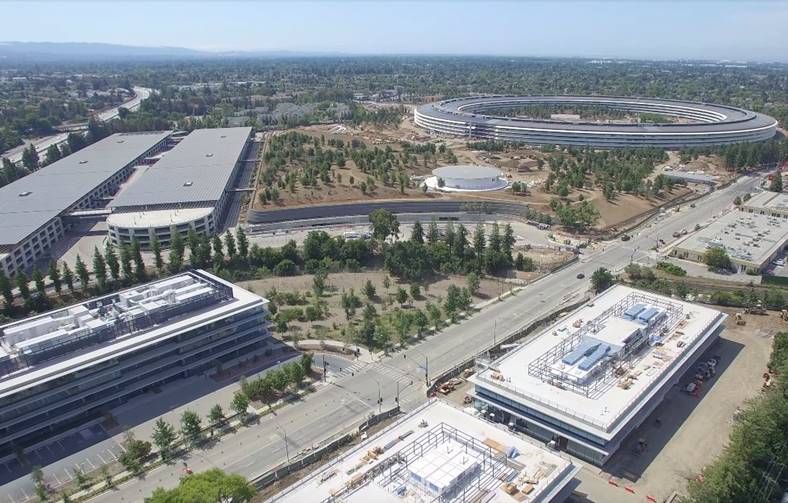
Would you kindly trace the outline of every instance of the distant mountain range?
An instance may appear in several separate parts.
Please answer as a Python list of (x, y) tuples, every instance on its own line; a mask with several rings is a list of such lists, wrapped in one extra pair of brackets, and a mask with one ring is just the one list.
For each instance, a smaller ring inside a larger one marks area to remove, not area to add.
[(341, 55), (338, 53), (301, 52), (289, 51), (234, 51), (214, 52), (175, 47), (149, 47), (114, 44), (70, 42), (66, 43), (44, 42), (0, 42), (0, 63), (33, 63), (79, 61), (113, 61), (195, 59), (236, 58), (265, 57), (274, 58)]

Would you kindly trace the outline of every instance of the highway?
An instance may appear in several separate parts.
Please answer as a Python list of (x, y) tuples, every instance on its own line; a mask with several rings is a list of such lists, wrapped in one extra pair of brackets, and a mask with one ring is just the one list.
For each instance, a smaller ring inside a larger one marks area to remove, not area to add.
[[(148, 98), (154, 90), (147, 88), (134, 86), (133, 89), (135, 96), (122, 104), (107, 110), (100, 112), (97, 116), (100, 121), (107, 121), (116, 118), (119, 114), (119, 109), (123, 107), (131, 111), (138, 109), (142, 101)], [(36, 139), (32, 141), (40, 157), (44, 156), (47, 149), (52, 145), (59, 145), (66, 141), (69, 133), (58, 133), (58, 134)], [(10, 150), (2, 156), (8, 158), (11, 162), (16, 163), (21, 162), (23, 150), (28, 146), (26, 144)], [(83, 129), (87, 128), (86, 124)]]
[[(657, 255), (652, 249), (659, 238), (671, 242), (673, 232), (691, 228), (730, 207), (735, 196), (754, 191), (760, 180), (754, 177), (744, 177), (732, 185), (703, 197), (690, 212), (687, 205), (678, 212), (670, 211), (653, 219), (631, 233), (632, 239), (626, 242), (618, 240), (603, 243), (571, 265), (525, 287), (503, 301), (492, 304), (462, 323), (448, 327), (414, 346), (375, 363), (353, 363), (343, 368), (337, 360), (329, 368), (329, 383), (301, 400), (261, 419), (260, 423), (243, 428), (208, 447), (190, 453), (185, 461), (194, 472), (216, 467), (251, 478), (261, 474), (302, 450), (318, 444), (357, 425), (378, 408), (378, 393), (383, 399), (382, 408), (393, 407), (398, 390), (402, 409), (407, 412), (426, 400), (424, 373), (428, 364), (430, 379), (487, 349), (496, 338), (502, 338), (553, 311), (581, 300), (588, 292), (590, 275), (600, 266), (619, 271), (631, 261), (653, 261)], [(158, 486), (170, 488), (177, 485), (183, 469), (181, 462), (155, 469), (143, 479), (135, 479), (94, 499), (101, 502), (140, 501)], [(19, 503), (25, 494), (33, 496), (30, 478), (25, 475), (1, 487), (0, 492), (9, 498), (0, 498), (0, 503)], [(49, 467), (44, 467), (45, 477), (55, 473)], [(581, 272), (586, 279), (576, 279)]]
[[(754, 190), (760, 179), (753, 177), (744, 177), (729, 187), (712, 193), (697, 202), (692, 211), (671, 212), (633, 232), (629, 242), (612, 241), (563, 270), (529, 285), (504, 301), (494, 304), (458, 325), (451, 326), (411, 348), (376, 363), (362, 365), (357, 363), (349, 369), (333, 370), (332, 384), (306, 397), (303, 401), (281, 409), (277, 414), (264, 417), (259, 424), (244, 429), (211, 447), (193, 452), (187, 462), (194, 472), (217, 467), (252, 478), (285, 461), (286, 457), (355, 426), (376, 408), (378, 393), (383, 397), (383, 408), (393, 407), (398, 385), (402, 410), (408, 411), (425, 401), (424, 366), (427, 357), (431, 378), (487, 348), (495, 337), (505, 336), (552, 311), (582, 299), (589, 286), (588, 278), (599, 266), (619, 270), (631, 261), (653, 259), (654, 252), (650, 250), (658, 239), (671, 240), (672, 233), (695, 225), (731, 206), (734, 197)], [(140, 501), (157, 487), (175, 487), (182, 473), (182, 465), (176, 464), (154, 470), (144, 479), (134, 480), (96, 498), (98, 502)], [(578, 273), (584, 273), (587, 279), (577, 280)]]

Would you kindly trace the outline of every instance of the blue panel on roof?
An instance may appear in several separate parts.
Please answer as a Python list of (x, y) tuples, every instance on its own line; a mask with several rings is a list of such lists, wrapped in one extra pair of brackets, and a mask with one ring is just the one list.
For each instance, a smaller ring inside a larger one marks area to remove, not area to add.
[(631, 307), (624, 312), (624, 318), (628, 320), (632, 320), (646, 308), (645, 304), (640, 303)]
[(579, 370), (588, 370), (595, 364), (605, 356), (606, 356), (610, 349), (610, 346), (606, 344), (600, 344), (593, 353), (586, 357), (578, 366)]
[(638, 321), (644, 323), (648, 323), (661, 311), (655, 307), (651, 307), (638, 315)]
[(568, 365), (573, 365), (579, 361), (582, 357), (586, 356), (594, 350), (599, 344), (599, 342), (591, 339), (583, 339), (578, 347), (562, 358), (562, 362)]

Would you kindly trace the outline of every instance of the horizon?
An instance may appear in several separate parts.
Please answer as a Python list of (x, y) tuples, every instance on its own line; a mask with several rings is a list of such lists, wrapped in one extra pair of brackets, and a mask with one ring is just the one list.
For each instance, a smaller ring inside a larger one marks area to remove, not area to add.
[[(309, 53), (344, 56), (466, 56), (654, 60), (696, 60), (764, 62), (788, 62), (788, 52), (782, 49), (782, 31), (788, 23), (788, 4), (768, 1), (741, 3), (722, 1), (698, 2), (624, 2), (614, 1), (449, 3), (440, 1), (420, 3), (402, 1), (370, 3), (351, 1), (266, 3), (244, 2), (151, 2), (100, 4), (93, 2), (40, 2), (4, 2), (5, 19), (9, 20), (2, 36), (9, 42), (70, 44), (104, 44), (153, 49), (183, 49), (211, 54), (238, 53)], [(31, 37), (25, 18), (33, 18), (41, 28), (39, 35)]]

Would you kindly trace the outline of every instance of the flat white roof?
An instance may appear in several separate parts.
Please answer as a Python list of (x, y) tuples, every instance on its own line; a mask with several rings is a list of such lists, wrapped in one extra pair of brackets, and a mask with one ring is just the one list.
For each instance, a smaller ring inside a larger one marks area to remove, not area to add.
[(761, 266), (781, 247), (788, 241), (788, 221), (784, 218), (742, 211), (732, 210), (713, 222), (705, 228), (691, 235), (676, 246), (676, 250), (683, 250), (702, 255), (708, 248), (719, 247), (724, 248), (732, 260), (754, 264)]
[(191, 222), (203, 218), (208, 215), (213, 211), (213, 207), (205, 208), (184, 208), (118, 213), (114, 213), (108, 216), (107, 221), (107, 225), (122, 228), (146, 229), (156, 227), (169, 227), (183, 223)]
[[(233, 296), (225, 301), (173, 317), (172, 319), (143, 330), (122, 334), (116, 338), (28, 366), (6, 375), (0, 376), (0, 399), (25, 389), (90, 367), (120, 356), (140, 350), (183, 332), (225, 316), (245, 310), (256, 305), (264, 305), (269, 301), (252, 293), (201, 270), (183, 273), (164, 280), (148, 283), (153, 285), (175, 281), (184, 276), (189, 276), (193, 273), (230, 288)], [(88, 309), (81, 310), (89, 300), (81, 304), (58, 310), (0, 327), (3, 335), (0, 339), (0, 347), (9, 352), (16, 352), (15, 346), (25, 333), (19, 332), (19, 328), (30, 330), (29, 325), (44, 326), (52, 320), (70, 315), (76, 310), (86, 315)], [(132, 289), (125, 290), (113, 295), (133, 295), (145, 284)], [(6, 334), (7, 330), (19, 333), (13, 342)], [(144, 305), (140, 309), (152, 309), (154, 305)], [(196, 293), (183, 291), (181, 296)], [(181, 298), (176, 296), (176, 302), (182, 302)], [(97, 299), (111, 298), (111, 295)]]
[(114, 134), (0, 188), (0, 244), (17, 244), (33, 232), (75, 204), (82, 198), (150, 149), (167, 138), (171, 132), (121, 133)]
[(199, 129), (191, 132), (177, 145), (153, 165), (143, 167), (141, 174), (120, 191), (108, 207), (119, 208), (213, 202), (220, 200), (230, 180), (234, 168), (246, 146), (252, 130), (249, 126), (232, 128)]
[(788, 210), (788, 193), (780, 193), (768, 191), (764, 191), (755, 195), (745, 202), (741, 205), (748, 208), (779, 209), (777, 210)]
[[(724, 321), (726, 315), (716, 310), (620, 285), (615, 285), (588, 303), (561, 319), (521, 346), (492, 363), (490, 367), (469, 379), (476, 385), (501, 394), (558, 420), (602, 438), (610, 439), (644, 403), (660, 382), (692, 355), (697, 347)], [(637, 294), (673, 303), (682, 309), (681, 322), (665, 337), (661, 346), (647, 346), (633, 359), (634, 365), (611, 386), (605, 387), (599, 395), (589, 396), (529, 374), (529, 365), (566, 339), (572, 337), (579, 327), (625, 299), (629, 294)]]
[[(415, 474), (444, 492), (452, 490), (452, 485), (475, 487), (478, 479), (474, 477), (463, 481), (461, 476), (467, 469), (467, 473), (482, 473), (482, 484), (488, 483), (489, 493), (485, 493), (484, 501), (506, 503), (514, 501), (537, 502), (548, 502), (571, 481), (580, 468), (569, 459), (508, 431), (500, 425), (483, 420), (473, 414), (474, 410), (461, 410), (439, 400), (434, 399), (402, 418), (392, 425), (270, 500), (285, 503), (320, 502), (334, 495), (338, 501), (349, 503), (414, 503), (422, 501), (432, 501), (435, 495), (425, 491), (410, 474)], [(517, 501), (503, 490), (501, 480), (491, 477), (485, 482), (485, 468), (481, 465), (474, 467), (485, 451), (510, 460), (511, 480), (518, 488)], [(382, 474), (362, 480), (366, 474), (395, 460), (397, 456), (408, 456), (408, 467), (395, 463), (392, 470), (383, 470)], [(401, 467), (403, 476), (395, 482), (388, 477), (389, 473)], [(418, 449), (429, 436), (431, 448)], [(368, 454), (376, 449), (382, 451), (373, 458)], [(474, 446), (467, 446), (466, 439), (473, 439)], [(348, 490), (348, 484), (358, 484), (354, 490)], [(462, 435), (452, 436), (453, 431), (459, 431)]]

